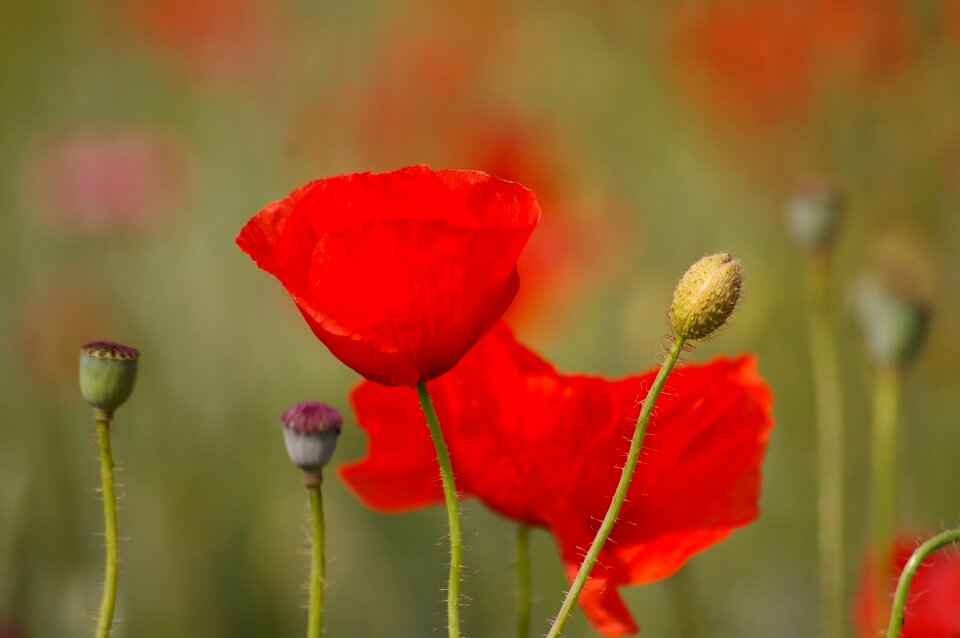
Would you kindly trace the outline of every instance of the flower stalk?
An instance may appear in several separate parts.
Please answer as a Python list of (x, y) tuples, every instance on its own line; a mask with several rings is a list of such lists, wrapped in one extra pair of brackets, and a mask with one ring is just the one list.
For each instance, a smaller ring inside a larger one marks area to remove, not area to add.
[(111, 418), (108, 414), (98, 411), (96, 415), (101, 474), (101, 490), (103, 501), (106, 552), (105, 553), (105, 570), (103, 590), (95, 634), (95, 638), (105, 638), (109, 636), (113, 621), (117, 589), (119, 559), (118, 554), (119, 537), (118, 529), (114, 469), (110, 436)]
[(844, 468), (843, 464), (844, 432), (842, 399), (838, 361), (830, 313), (829, 284), (829, 266), (824, 256), (820, 255), (808, 262), (807, 284), (810, 310), (809, 323), (809, 336), (817, 419), (818, 473), (818, 548), (820, 587), (820, 613), (821, 635), (828, 638), (842, 638), (844, 623), (843, 567), (844, 563)]
[(566, 622), (587, 581), (589, 575), (597, 561), (598, 557), (616, 522), (637, 465), (648, 423), (657, 399), (662, 391), (670, 372), (676, 364), (683, 349), (685, 337), (678, 335), (674, 340), (663, 364), (645, 398), (621, 475), (611, 503), (590, 547), (552, 625), (546, 638), (555, 638), (559, 637)]
[(324, 549), (325, 545), (322, 491), (322, 471), (334, 454), (343, 423), (340, 413), (333, 407), (317, 401), (306, 401), (293, 405), (283, 413), (280, 419), (283, 430), (285, 447), (291, 462), (303, 472), (303, 480), (308, 493), (311, 516), (311, 565), (310, 569), (307, 638), (320, 638), (323, 632), (325, 573)]
[(94, 341), (81, 346), (79, 365), (79, 384), (82, 397), (92, 409), (96, 421), (100, 462), (105, 535), (105, 563), (103, 591), (94, 638), (108, 638), (113, 622), (118, 584), (119, 550), (119, 540), (113, 454), (110, 437), (114, 412), (129, 399), (135, 386), (140, 354), (138, 350), (112, 341)]
[(421, 381), (417, 386), (418, 396), (435, 449), (439, 465), (448, 519), (450, 542), (450, 561), (447, 594), (448, 634), (449, 638), (460, 638), (459, 594), (460, 588), (460, 575), (462, 564), (462, 545), (456, 489), (449, 452), (428, 390), (425, 382)]
[(304, 473), (305, 483), (309, 497), (311, 513), (311, 532), (312, 550), (307, 638), (320, 638), (322, 633), (324, 606), (325, 568), (324, 547), (324, 519), (322, 493), (322, 474)]
[(879, 617), (877, 624), (882, 626), (883, 614), (887, 604), (887, 595), (893, 575), (888, 552), (893, 542), (896, 523), (898, 459), (897, 426), (901, 389), (901, 375), (897, 369), (889, 366), (878, 367), (876, 378), (872, 432), (871, 463), (873, 481), (871, 511), (871, 544), (874, 553), (876, 598)]
[(886, 638), (899, 638), (904, 622), (907, 599), (911, 583), (917, 571), (925, 559), (938, 550), (948, 545), (960, 542), (960, 528), (943, 532), (927, 540), (916, 549), (906, 563), (899, 577), (886, 633)]
[(530, 555), (529, 542), (531, 527), (525, 523), (517, 526), (517, 593), (518, 599), (517, 638), (529, 638), (531, 623), (532, 588)]
[(741, 263), (725, 252), (702, 257), (686, 270), (675, 287), (670, 309), (670, 321), (674, 336), (671, 347), (644, 400), (617, 487), (605, 516), (552, 625), (546, 638), (558, 638), (596, 563), (603, 547), (616, 523), (636, 468), (649, 421), (658, 398), (687, 341), (701, 340), (711, 336), (724, 326), (736, 308), (740, 299), (743, 280)]

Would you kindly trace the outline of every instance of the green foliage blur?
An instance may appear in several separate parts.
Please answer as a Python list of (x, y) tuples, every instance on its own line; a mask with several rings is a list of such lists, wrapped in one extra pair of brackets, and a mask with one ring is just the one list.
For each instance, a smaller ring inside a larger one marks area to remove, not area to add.
[[(775, 395), (776, 427), (766, 456), (761, 518), (690, 562), (683, 579), (623, 590), (645, 636), (679, 636), (681, 605), (694, 605), (705, 637), (814, 636), (817, 626), (815, 433), (802, 256), (787, 234), (783, 209), (798, 179), (826, 175), (842, 188), (849, 206), (834, 253), (835, 310), (847, 423), (848, 589), (853, 585), (866, 532), (868, 432), (873, 375), (851, 309), (851, 286), (878, 251), (908, 252), (926, 278), (934, 312), (927, 346), (907, 375), (901, 427), (901, 527), (922, 533), (960, 522), (956, 456), (960, 444), (960, 112), (960, 3), (837, 0), (788, 3), (598, 0), (469, 3), (228, 0), (39, 0), (0, 5), (0, 476), (0, 636), (69, 638), (91, 635), (102, 575), (102, 530), (93, 420), (76, 387), (79, 346), (94, 339), (118, 340), (142, 351), (137, 390), (116, 415), (114, 453), (120, 465), (121, 574), (116, 637), (270, 638), (303, 634), (307, 568), (306, 497), (298, 471), (286, 460), (278, 418), (295, 401), (318, 399), (340, 408), (346, 421), (334, 465), (362, 456), (366, 442), (349, 409), (348, 392), (359, 379), (316, 341), (281, 288), (232, 244), (238, 230), (260, 208), (313, 177), (415, 164), (480, 169), (523, 182), (539, 194), (545, 215), (521, 267), (523, 285), (511, 318), (522, 339), (566, 370), (619, 376), (654, 366), (661, 354), (672, 287), (685, 268), (703, 254), (726, 250), (744, 261), (746, 299), (729, 327), (685, 357), (697, 362), (722, 353), (755, 352)], [(445, 518), (440, 507), (398, 516), (370, 512), (327, 470), (328, 636), (431, 636), (444, 626)], [(511, 636), (514, 619), (513, 525), (469, 501), (462, 516), (467, 543), (464, 624), (469, 636)], [(535, 630), (545, 632), (566, 587), (553, 541), (542, 531), (533, 535)], [(595, 635), (579, 615), (567, 636)]]

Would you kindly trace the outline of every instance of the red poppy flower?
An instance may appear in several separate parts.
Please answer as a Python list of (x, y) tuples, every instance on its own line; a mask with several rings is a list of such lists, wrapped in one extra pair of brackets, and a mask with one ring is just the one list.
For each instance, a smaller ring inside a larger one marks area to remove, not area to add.
[(432, 170), (424, 165), (378, 174), (366, 173), (346, 175), (313, 181), (260, 211), (243, 227), (236, 243), (265, 270), (279, 278), (318, 338), (342, 361), (368, 379), (389, 385), (412, 386), (447, 372), (502, 315), (517, 293), (519, 282), (515, 262), (541, 215), (534, 193), (516, 183), (504, 181), (476, 171)]
[[(905, 619), (900, 638), (955, 638), (960, 635), (960, 553), (948, 547), (933, 554), (925, 560), (919, 568), (912, 582), (906, 608)], [(889, 559), (892, 563), (895, 577), (891, 580), (889, 592), (884, 592), (882, 598), (886, 603), (884, 612), (880, 613), (877, 607), (879, 597), (875, 595), (874, 572), (869, 552), (862, 563), (858, 587), (854, 599), (853, 615), (858, 634), (864, 638), (877, 636), (885, 629), (888, 622), (889, 606), (899, 576), (914, 550), (918, 547), (921, 541), (911, 536), (900, 536), (890, 550)]]
[[(565, 375), (516, 341), (503, 322), (488, 333), (452, 372), (428, 384), (451, 452), (458, 487), (464, 496), (474, 496), (505, 517), (548, 529), (555, 536), (569, 577), (573, 577), (615, 490), (642, 400), (656, 371), (614, 381), (582, 375)], [(580, 600), (591, 622), (607, 636), (636, 632), (636, 625), (615, 587), (663, 579), (678, 570), (690, 556), (725, 538), (733, 530), (758, 516), (759, 468), (771, 426), (771, 392), (757, 374), (753, 358), (743, 357), (680, 367), (669, 379), (648, 429), (645, 450), (619, 519)], [(371, 437), (366, 457), (341, 469), (341, 476), (374, 509), (396, 512), (443, 502), (434, 452), (414, 393), (366, 382), (353, 391), (352, 400), (360, 424)]]

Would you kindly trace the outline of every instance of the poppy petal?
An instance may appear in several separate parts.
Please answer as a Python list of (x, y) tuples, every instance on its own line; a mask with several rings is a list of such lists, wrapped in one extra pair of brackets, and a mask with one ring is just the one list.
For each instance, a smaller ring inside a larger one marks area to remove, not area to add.
[(363, 406), (364, 419), (359, 424), (370, 436), (370, 444), (366, 456), (361, 460), (338, 468), (339, 475), (369, 507), (382, 511), (395, 512), (441, 503), (444, 499), (435, 452), (421, 411), (411, 390), (363, 383), (352, 392), (351, 400), (356, 410)]
[[(621, 596), (613, 586), (608, 583), (606, 579), (599, 577), (591, 577), (587, 581), (579, 597), (579, 603), (590, 622), (599, 633), (609, 637), (635, 634), (639, 629)], [(578, 565), (569, 563), (564, 567), (567, 576), (571, 583), (578, 573)]]
[(243, 229), (236, 241), (261, 267), (277, 277), (292, 296), (314, 333), (340, 360), (370, 380), (390, 385), (412, 386), (447, 372), (506, 311), (520, 287), (515, 264), (541, 214), (534, 194), (523, 186), (476, 171), (434, 171), (422, 165), (379, 174), (361, 173), (313, 181), (263, 209)]
[[(458, 488), (511, 519), (548, 528), (556, 538), (567, 570), (575, 572), (611, 501), (643, 398), (657, 371), (613, 381), (582, 375), (564, 375), (517, 342), (502, 323), (491, 330), (451, 371), (428, 384), (450, 449)], [(770, 391), (757, 374), (752, 356), (679, 367), (670, 378), (650, 424), (638, 469), (619, 518), (591, 576), (591, 589), (583, 600), (595, 625), (610, 636), (631, 632), (636, 627), (616, 590), (619, 585), (638, 584), (670, 576), (691, 557), (757, 517), (761, 461), (772, 425)], [(345, 478), (369, 502), (393, 491), (391, 461), (401, 464), (400, 484), (410, 476), (407, 461), (425, 469), (422, 479), (435, 486), (436, 462), (429, 450), (400, 459), (387, 453), (395, 440), (425, 430), (413, 396), (366, 382), (353, 395), (359, 423), (371, 434), (369, 459), (380, 455), (382, 472), (351, 466)], [(407, 506), (424, 503), (408, 497)], [(415, 487), (404, 487), (406, 494), (415, 494)]]

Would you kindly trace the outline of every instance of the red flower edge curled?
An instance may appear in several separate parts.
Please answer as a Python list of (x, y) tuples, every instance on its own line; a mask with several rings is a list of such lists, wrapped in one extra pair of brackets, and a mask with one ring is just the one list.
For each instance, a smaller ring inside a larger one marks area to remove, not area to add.
[[(463, 496), (474, 496), (505, 517), (548, 529), (555, 536), (568, 577), (572, 579), (614, 492), (641, 404), (656, 371), (612, 381), (597, 377), (559, 374), (554, 367), (515, 341), (509, 329), (501, 322), (450, 373), (428, 384), (451, 452), (457, 485)], [(771, 392), (757, 374), (752, 356), (679, 367), (670, 377), (649, 426), (641, 461), (617, 523), (579, 602), (598, 631), (612, 637), (638, 630), (616, 587), (667, 578), (691, 557), (757, 517), (761, 464), (771, 427)], [(365, 382), (354, 390), (351, 398), (360, 425), (371, 437), (365, 458), (339, 469), (341, 476), (366, 504), (377, 510), (396, 512), (443, 502), (434, 453), (414, 393)]]
[[(957, 549), (948, 546), (932, 554), (920, 565), (912, 582), (907, 601), (901, 638), (955, 638), (960, 635), (960, 554)], [(888, 554), (893, 570), (889, 591), (883, 593), (883, 599), (886, 603), (882, 614), (877, 609), (878, 597), (873, 594), (876, 587), (871, 552), (864, 553), (852, 610), (858, 635), (865, 638), (877, 636), (886, 630), (892, 598), (899, 576), (913, 552), (925, 539), (918, 536), (903, 534), (895, 541)]]
[(257, 213), (241, 230), (236, 243), (264, 270), (279, 278), (317, 337), (337, 358), (369, 380), (389, 385), (412, 386), (447, 372), (505, 312), (518, 291), (517, 258), (541, 216), (535, 195), (523, 186), (476, 171), (433, 170), (423, 165), (382, 173), (357, 173), (312, 181)]

